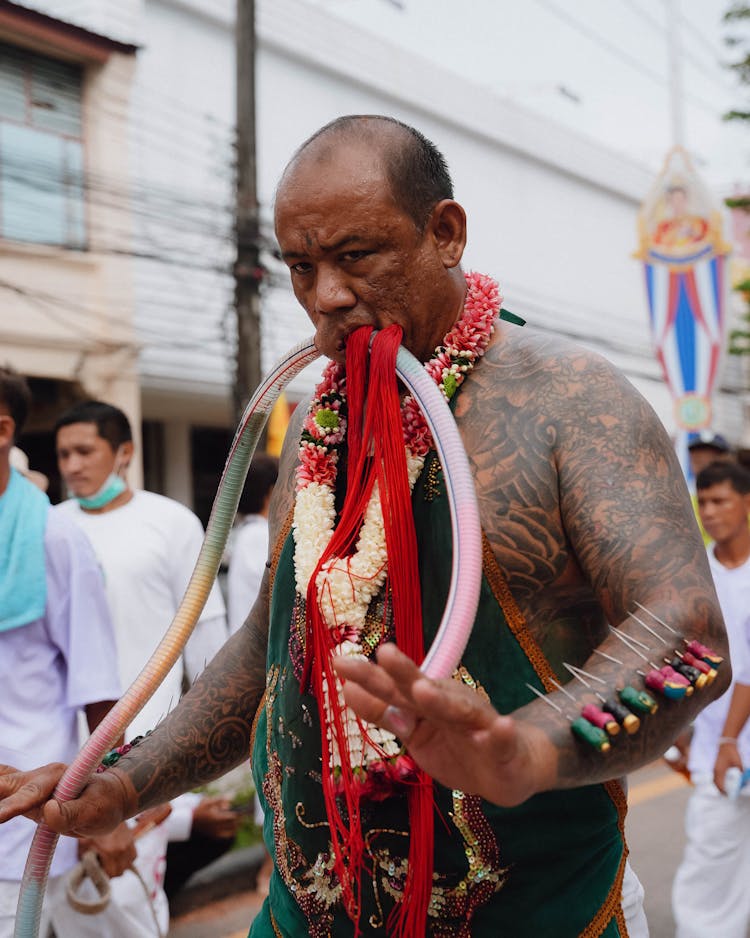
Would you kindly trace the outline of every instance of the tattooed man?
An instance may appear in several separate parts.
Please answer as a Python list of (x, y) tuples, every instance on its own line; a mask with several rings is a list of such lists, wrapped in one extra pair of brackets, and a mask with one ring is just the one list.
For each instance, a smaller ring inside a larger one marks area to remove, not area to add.
[[(265, 837), (276, 862), (268, 899), (251, 929), (252, 937), (318, 935), (497, 936), (646, 935), (641, 910), (623, 908), (625, 796), (620, 778), (662, 753), (685, 724), (728, 683), (726, 665), (710, 687), (673, 700), (662, 696), (656, 713), (619, 713), (624, 728), (611, 742), (587, 731), (588, 744), (570, 730), (585, 705), (616, 698), (630, 686), (642, 706), (645, 674), (682, 646), (683, 635), (726, 655), (723, 623), (685, 485), (669, 440), (651, 409), (622, 376), (596, 355), (497, 319), (499, 301), (493, 280), (461, 270), (467, 225), (441, 154), (416, 130), (386, 117), (346, 117), (326, 126), (302, 145), (284, 171), (275, 199), (276, 234), (297, 298), (314, 324), (320, 352), (332, 359), (309, 409), (302, 407), (287, 439), (271, 510), (271, 555), (261, 594), (247, 620), (158, 729), (109, 771), (96, 775), (78, 799), (63, 805), (47, 799), (60, 767), (0, 776), (0, 821), (20, 811), (42, 814), (53, 828), (89, 835), (226, 771), (250, 751), (265, 810)], [(449, 581), (451, 542), (444, 476), (419, 419), (402, 398), (403, 426), (384, 420), (380, 433), (407, 444), (411, 511), (388, 510), (399, 495), (380, 436), (362, 431), (361, 417), (387, 407), (389, 387), (374, 363), (392, 361), (392, 335), (425, 363), (443, 346), (428, 368), (449, 397), (473, 470), (483, 532), (483, 575), (479, 608), (469, 644), (452, 680), (424, 678), (409, 655), (433, 639)], [(418, 559), (386, 557), (382, 527), (396, 533), (414, 523)], [(404, 626), (397, 583), (419, 603), (418, 636)], [(367, 409), (358, 382), (366, 366), (368, 331), (380, 329), (372, 347)], [(374, 499), (373, 471), (387, 509), (371, 518), (363, 509)], [(337, 679), (359, 720), (338, 704)], [(565, 664), (585, 669), (587, 683), (573, 678)], [(403, 578), (401, 565), (414, 562), (415, 576)]]

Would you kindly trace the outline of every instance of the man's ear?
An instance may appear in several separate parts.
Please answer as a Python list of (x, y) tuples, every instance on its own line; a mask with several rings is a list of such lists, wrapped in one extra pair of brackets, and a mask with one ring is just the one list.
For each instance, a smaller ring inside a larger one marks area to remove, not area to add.
[(465, 248), (467, 237), (467, 225), (465, 212), (459, 203), (451, 199), (444, 199), (437, 203), (432, 212), (428, 224), (430, 228), (443, 264), (447, 268), (455, 268), (460, 262)]
[(134, 444), (132, 440), (123, 443), (120, 448), (121, 458), (121, 465), (120, 474), (124, 476), (127, 474), (127, 470), (132, 460), (134, 452)]

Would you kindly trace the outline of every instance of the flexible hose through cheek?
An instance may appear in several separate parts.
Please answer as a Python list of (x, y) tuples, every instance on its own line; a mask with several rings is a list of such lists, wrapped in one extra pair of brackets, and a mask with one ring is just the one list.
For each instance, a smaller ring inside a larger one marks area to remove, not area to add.
[[(265, 377), (245, 409), (227, 457), (199, 556), (184, 596), (164, 637), (130, 688), (102, 720), (58, 782), (53, 797), (61, 803), (78, 797), (103, 757), (137, 715), (175, 664), (201, 613), (215, 579), (235, 515), (253, 453), (271, 411), (284, 387), (320, 354), (311, 339), (292, 348)], [(449, 677), (458, 664), (469, 637), (478, 605), (482, 563), (480, 522), (472, 478), (457, 426), (442, 394), (417, 359), (402, 347), (397, 354), (396, 371), (423, 411), (443, 467), (450, 510), (453, 545), (451, 580), (446, 606), (435, 639), (420, 669), (431, 678)], [(35, 832), (22, 879), (13, 938), (38, 938), (43, 897), (58, 835), (41, 821)]]

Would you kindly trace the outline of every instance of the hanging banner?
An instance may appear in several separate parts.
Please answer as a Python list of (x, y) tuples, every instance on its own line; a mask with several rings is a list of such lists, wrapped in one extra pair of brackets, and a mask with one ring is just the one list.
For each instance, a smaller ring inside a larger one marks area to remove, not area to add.
[(641, 207), (639, 218), (640, 247), (637, 256), (643, 260), (652, 339), (655, 352), (674, 401), (674, 414), (677, 431), (675, 443), (680, 461), (687, 473), (687, 444), (698, 432), (712, 426), (712, 397), (724, 342), (726, 297), (726, 257), (730, 248), (722, 239), (721, 216), (683, 149), (678, 146), (669, 152), (663, 169)]

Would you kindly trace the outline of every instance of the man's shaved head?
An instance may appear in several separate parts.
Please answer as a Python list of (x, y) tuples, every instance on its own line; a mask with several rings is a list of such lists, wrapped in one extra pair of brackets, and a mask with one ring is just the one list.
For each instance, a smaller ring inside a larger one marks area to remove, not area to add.
[(279, 188), (283, 186), (284, 180), (301, 161), (310, 159), (322, 164), (328, 161), (343, 143), (362, 144), (371, 150), (380, 152), (384, 173), (389, 182), (395, 203), (412, 218), (418, 230), (423, 231), (434, 205), (442, 200), (453, 198), (453, 186), (445, 159), (435, 145), (416, 129), (391, 117), (376, 115), (350, 115), (337, 118), (319, 129), (300, 146), (285, 169)]

